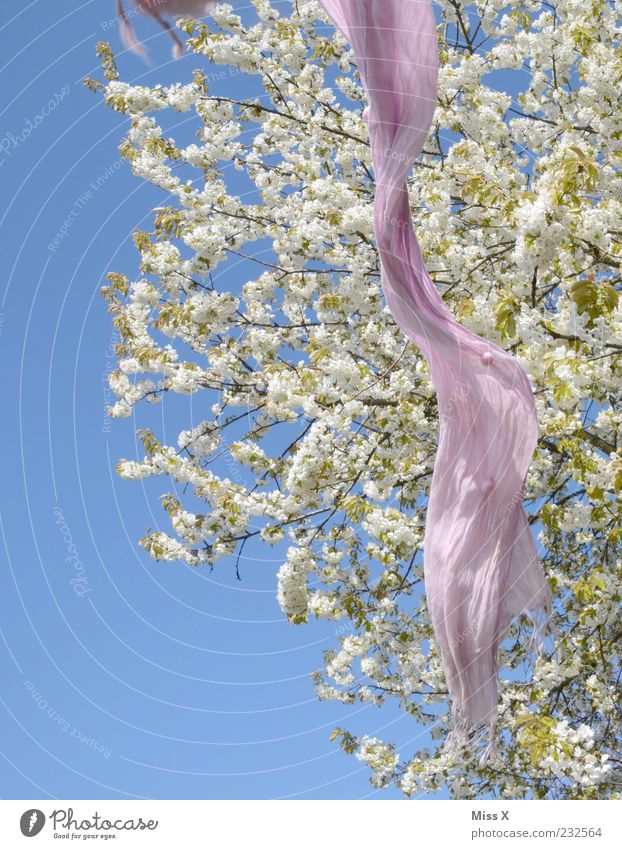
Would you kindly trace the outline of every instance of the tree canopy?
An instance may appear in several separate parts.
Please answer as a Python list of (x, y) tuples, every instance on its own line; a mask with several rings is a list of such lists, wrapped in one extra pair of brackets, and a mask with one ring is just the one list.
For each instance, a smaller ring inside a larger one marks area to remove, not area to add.
[[(228, 569), (248, 538), (259, 537), (269, 546), (287, 538), (289, 547), (278, 577), (278, 600), (292, 624), (320, 617), (340, 622), (338, 640), (313, 678), (319, 698), (380, 703), (393, 698), (439, 745), (398, 753), (392, 743), (335, 729), (334, 740), (369, 766), (375, 786), (396, 782), (406, 795), (430, 794), (447, 785), (454, 797), (620, 798), (622, 768), (621, 648), (622, 511), (621, 378), (622, 147), (620, 3), (599, 0), (441, 2), (437, 8), (441, 67), (435, 124), (408, 184), (415, 225), (429, 272), (460, 322), (515, 354), (529, 375), (537, 400), (540, 437), (524, 495), (553, 595), (557, 636), (537, 662), (527, 662), (529, 621), (516, 620), (499, 653), (505, 679), (500, 695), (497, 756), (481, 767), (476, 742), (454, 755), (441, 747), (449, 729), (446, 686), (425, 606), (421, 544), (439, 426), (434, 391), (423, 355), (404, 339), (384, 304), (372, 220), (374, 185), (361, 88), (352, 54), (315, 0), (295, 0), (286, 16), (267, 0), (254, 0), (255, 20), (245, 24), (228, 4), (219, 5), (208, 23), (181, 23), (203, 69), (183, 84), (147, 87), (122, 82), (109, 45), (99, 45), (106, 81), (86, 81), (131, 122), (120, 149), (137, 176), (167, 191), (170, 202), (154, 211), (152, 232), (135, 232), (141, 267), (135, 280), (113, 272), (104, 293), (119, 337), (117, 367), (110, 377), (116, 417), (129, 416), (140, 402), (158, 403), (165, 393), (201, 393), (207, 418), (181, 432), (175, 445), (164, 444), (152, 431), (140, 431), (144, 455), (119, 462), (118, 472), (128, 480), (164, 475), (178, 491), (161, 498), (171, 529), (147, 534), (140, 542), (153, 558), (209, 568), (221, 560)], [(212, 90), (218, 65), (261, 80), (263, 96), (239, 100)], [(166, 134), (156, 119), (161, 110), (194, 113), (198, 141), (184, 146)], [(231, 190), (231, 169), (243, 173), (249, 188), (242, 196)], [(243, 261), (247, 280), (234, 286), (227, 275)]]

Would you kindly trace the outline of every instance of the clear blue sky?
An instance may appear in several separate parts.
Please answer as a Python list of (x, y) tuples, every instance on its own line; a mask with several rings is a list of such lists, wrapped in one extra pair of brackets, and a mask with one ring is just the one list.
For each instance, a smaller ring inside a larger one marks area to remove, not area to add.
[[(0, 178), (2, 185), (2, 295), (0, 335), (4, 411), (0, 557), (3, 589), (0, 652), (3, 687), (0, 696), (0, 796), (6, 798), (401, 798), (397, 791), (373, 791), (366, 767), (338, 750), (328, 737), (336, 725), (397, 742), (404, 757), (419, 745), (421, 729), (398, 710), (317, 702), (308, 675), (321, 665), (321, 651), (336, 645), (335, 624), (287, 625), (274, 597), (280, 551), (247, 546), (241, 563), (243, 582), (236, 581), (232, 564), (221, 564), (213, 573), (150, 561), (136, 543), (148, 526), (167, 528), (157, 497), (169, 488), (163, 480), (145, 486), (121, 481), (112, 470), (119, 456), (136, 457), (133, 419), (114, 422), (109, 433), (104, 428), (105, 374), (111, 367), (111, 324), (99, 291), (108, 270), (136, 273), (137, 256), (130, 237), (134, 227), (150, 228), (150, 209), (166, 200), (162, 193), (134, 178), (116, 150), (125, 130), (125, 121), (81, 85), (83, 76), (99, 73), (94, 44), (107, 37), (118, 54), (122, 79), (150, 82), (189, 81), (199, 60), (193, 55), (173, 63), (168, 38), (148, 22), (137, 23), (155, 61), (149, 70), (137, 57), (120, 52), (112, 0), (38, 0), (3, 4), (1, 16)], [(143, 413), (170, 442), (188, 421), (187, 406)], [(257, 81), (239, 76), (225, 83), (240, 97), (257, 91)], [(72, 222), (53, 251), (50, 247), (68, 217)], [(192, 133), (187, 116), (181, 116), (179, 132)]]

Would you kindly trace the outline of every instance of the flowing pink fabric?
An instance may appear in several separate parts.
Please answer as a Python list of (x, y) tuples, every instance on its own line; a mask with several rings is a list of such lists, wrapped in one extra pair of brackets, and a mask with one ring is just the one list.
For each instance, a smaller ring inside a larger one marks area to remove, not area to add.
[(453, 702), (454, 744), (469, 727), (486, 723), (493, 731), (497, 712), (497, 648), (514, 615), (529, 611), (550, 611), (550, 591), (541, 568), (522, 502), (524, 482), (537, 440), (538, 428), (532, 389), (524, 370), (509, 354), (460, 325), (446, 307), (426, 269), (412, 228), (406, 177), (427, 136), (437, 101), (437, 34), (430, 0), (319, 0), (352, 46), (369, 103), (366, 109), (376, 181), (375, 232), (380, 255), (385, 295), (393, 316), (405, 335), (419, 347), (428, 362), (438, 398), (440, 439), (430, 491), (424, 545), (424, 567), (427, 601)]
[[(183, 43), (162, 15), (200, 17), (210, 13), (216, 5), (216, 0), (138, 0), (134, 5), (135, 12), (152, 16), (171, 36), (175, 44), (174, 55), (179, 57), (183, 52)], [(137, 37), (130, 19), (131, 15), (125, 9), (123, 0), (116, 0), (117, 11), (120, 21), (120, 34), (122, 42), (126, 48), (146, 58), (147, 53), (144, 47)]]

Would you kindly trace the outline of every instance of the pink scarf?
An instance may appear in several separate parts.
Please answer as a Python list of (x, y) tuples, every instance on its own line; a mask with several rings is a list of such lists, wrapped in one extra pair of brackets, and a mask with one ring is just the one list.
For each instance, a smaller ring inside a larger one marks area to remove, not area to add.
[(494, 732), (497, 709), (497, 648), (514, 615), (529, 611), (550, 611), (550, 591), (541, 568), (522, 502), (525, 478), (539, 434), (532, 390), (524, 370), (509, 354), (460, 325), (444, 304), (426, 269), (412, 227), (405, 179), (427, 136), (437, 101), (437, 34), (430, 0), (319, 0), (352, 46), (369, 103), (365, 113), (369, 128), (376, 181), (375, 230), (382, 268), (384, 293), (396, 323), (425, 355), (437, 391), (440, 422), (440, 441), (430, 490), (424, 547), (424, 566), (427, 601), (453, 703), (454, 731), (449, 742), (455, 744), (469, 727), (485, 724)]
[[(154, 18), (170, 35), (174, 43), (174, 55), (177, 57), (183, 54), (184, 44), (163, 15), (199, 17), (206, 15), (212, 11), (216, 5), (217, 0), (137, 0), (135, 7), (136, 13), (147, 14)], [(120, 21), (120, 34), (122, 42), (126, 48), (146, 58), (147, 52), (137, 37), (130, 19), (132, 14), (125, 11), (123, 0), (116, 0), (117, 11)]]

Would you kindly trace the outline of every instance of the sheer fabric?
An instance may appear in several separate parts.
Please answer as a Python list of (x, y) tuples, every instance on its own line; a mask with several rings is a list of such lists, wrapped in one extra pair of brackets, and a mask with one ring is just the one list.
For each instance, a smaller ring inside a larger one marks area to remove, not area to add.
[(485, 723), (493, 730), (497, 711), (497, 648), (514, 614), (540, 610), (546, 615), (538, 632), (542, 636), (550, 607), (550, 595), (522, 503), (525, 478), (539, 434), (532, 390), (524, 370), (511, 355), (460, 325), (446, 307), (426, 269), (412, 225), (405, 179), (427, 136), (437, 101), (437, 34), (430, 0), (319, 0), (352, 46), (369, 103), (364, 113), (369, 129), (376, 183), (375, 234), (381, 261), (383, 287), (390, 310), (404, 334), (420, 348), (428, 363), (438, 398), (440, 437), (429, 497), (424, 547), (424, 567), (427, 602), (453, 702), (454, 743), (467, 728)]
[[(136, 13), (141, 13), (153, 17), (169, 34), (173, 40), (174, 46), (173, 54), (177, 57), (183, 54), (184, 47), (183, 43), (163, 15), (201, 17), (210, 13), (216, 5), (216, 0), (137, 0), (133, 7)], [(147, 59), (147, 52), (137, 37), (131, 21), (131, 14), (126, 11), (123, 0), (116, 0), (117, 11), (120, 22), (120, 34), (122, 42), (126, 48)]]

